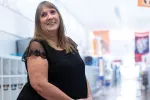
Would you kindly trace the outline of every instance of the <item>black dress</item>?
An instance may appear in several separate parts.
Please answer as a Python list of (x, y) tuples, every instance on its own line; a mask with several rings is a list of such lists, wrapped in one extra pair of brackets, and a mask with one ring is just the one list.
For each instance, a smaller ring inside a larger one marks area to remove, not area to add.
[[(31, 41), (30, 44), (34, 41), (35, 43), (35, 41), (41, 44), (43, 47), (45, 51), (43, 54), (37, 50), (30, 52), (29, 51), (30, 45), (25, 52), (23, 58), (24, 63), (25, 61), (25, 65), (27, 65), (27, 62), (26, 57), (31, 56), (29, 55), (33, 54), (37, 56), (45, 57), (48, 61), (49, 66), (48, 67), (48, 79), (49, 83), (53, 84), (66, 94), (73, 99), (76, 99), (87, 98), (87, 86), (85, 74), (85, 65), (78, 52), (77, 51), (69, 52), (71, 53), (66, 53), (65, 50), (61, 51), (56, 50), (50, 46), (49, 46), (47, 42), (43, 40), (37, 40), (35, 39)], [(27, 82), (20, 93), (17, 99), (18, 100), (46, 100), (38, 94), (31, 86), (29, 79), (29, 76), (27, 76), (28, 80)]]

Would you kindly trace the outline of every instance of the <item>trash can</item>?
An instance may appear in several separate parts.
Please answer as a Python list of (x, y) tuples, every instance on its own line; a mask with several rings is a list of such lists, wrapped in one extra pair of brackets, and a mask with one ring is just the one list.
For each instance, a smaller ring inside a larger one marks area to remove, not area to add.
[(16, 41), (16, 45), (17, 55), (21, 55), (19, 56), (23, 55), (23, 54), (25, 51), (28, 45), (32, 38), (24, 38), (26, 39), (21, 39)]

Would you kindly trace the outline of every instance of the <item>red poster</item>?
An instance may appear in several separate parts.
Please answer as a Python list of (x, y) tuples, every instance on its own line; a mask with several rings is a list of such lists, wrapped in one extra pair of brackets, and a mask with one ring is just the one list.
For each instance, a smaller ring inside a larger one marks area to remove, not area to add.
[(140, 54), (135, 54), (135, 62), (141, 62), (142, 60), (142, 55)]
[(140, 32), (142, 33), (136, 32), (135, 35), (135, 61), (137, 62), (141, 62), (142, 60), (142, 55), (149, 53), (149, 32)]

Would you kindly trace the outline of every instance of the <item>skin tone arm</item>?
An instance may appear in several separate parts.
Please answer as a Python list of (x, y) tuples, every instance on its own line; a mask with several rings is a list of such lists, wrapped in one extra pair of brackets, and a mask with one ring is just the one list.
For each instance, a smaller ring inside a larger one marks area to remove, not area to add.
[(86, 78), (87, 83), (88, 93), (88, 98), (92, 98), (92, 94), (89, 83), (87, 79)]
[[(68, 96), (58, 88), (57, 87), (53, 85), (48, 82), (48, 63), (47, 59), (45, 59), (40, 56), (30, 55), (32, 56), (28, 57), (27, 62), (27, 66), (29, 77), (30, 82), (32, 87), (36, 90), (37, 93), (47, 100), (74, 100)], [(43, 48), (40, 43), (36, 42), (32, 42), (30, 48), (33, 50), (37, 50), (37, 47), (40, 48), (40, 51), (44, 51)]]

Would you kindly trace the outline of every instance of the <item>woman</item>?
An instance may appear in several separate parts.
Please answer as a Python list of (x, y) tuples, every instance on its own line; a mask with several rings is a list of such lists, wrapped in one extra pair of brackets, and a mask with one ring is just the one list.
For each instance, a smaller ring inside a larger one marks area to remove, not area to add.
[(53, 4), (47, 1), (42, 1), (38, 6), (36, 11), (35, 20), (35, 30), (34, 39), (32, 39), (27, 49), (24, 54), (23, 59), (25, 63), (27, 70), (28, 74), (28, 81), (20, 93), (17, 99), (18, 100), (72, 100), (76, 99), (83, 100), (91, 100), (92, 97), (89, 85), (86, 79), (85, 72), (85, 67), (84, 63), (79, 54), (77, 50), (77, 46), (73, 40), (68, 37), (65, 36), (64, 27), (63, 21), (59, 11), (58, 10)]

